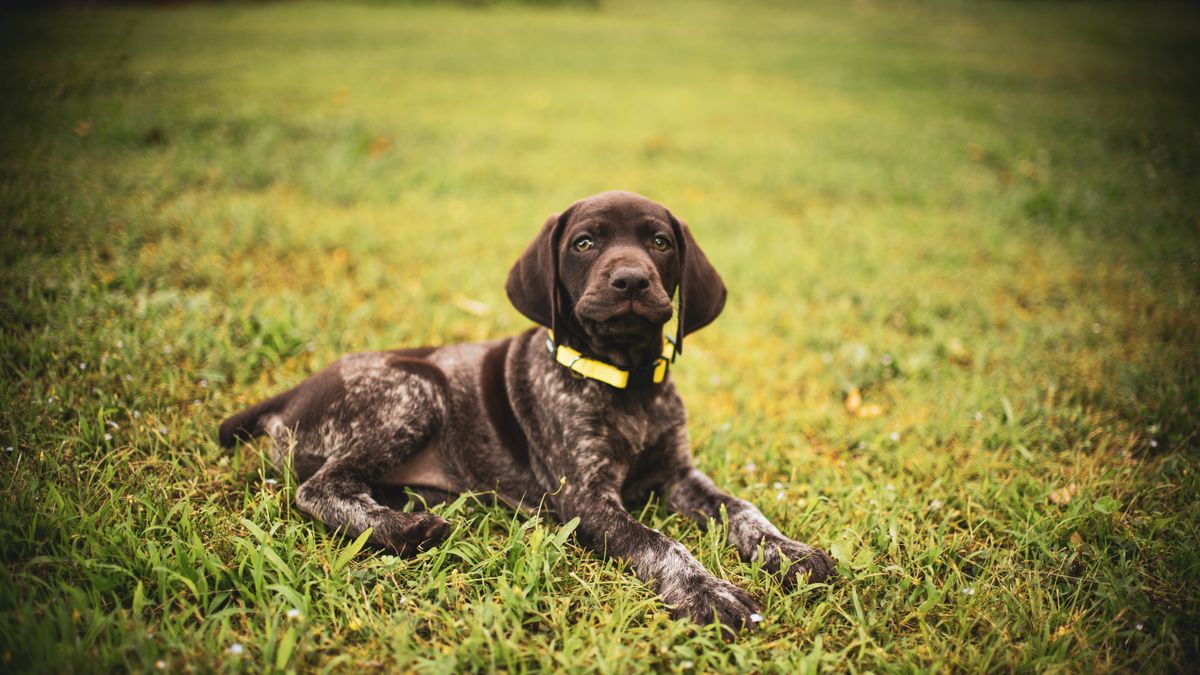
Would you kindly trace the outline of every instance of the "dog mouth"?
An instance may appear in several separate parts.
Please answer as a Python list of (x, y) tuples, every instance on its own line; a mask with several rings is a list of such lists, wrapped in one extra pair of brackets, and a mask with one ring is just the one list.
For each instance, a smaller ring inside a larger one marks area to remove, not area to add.
[(644, 343), (661, 328), (661, 324), (650, 321), (642, 317), (632, 314), (627, 314), (600, 322), (587, 322), (591, 325), (586, 326), (593, 335), (623, 345), (635, 345)]
[(673, 315), (673, 307), (669, 300), (665, 302), (648, 302), (639, 299), (613, 300), (598, 302), (584, 296), (575, 306), (575, 314), (581, 321), (594, 324), (598, 327), (606, 326), (605, 330), (617, 333), (654, 327), (660, 327), (670, 320)]
[(658, 338), (661, 334), (662, 328), (671, 317), (674, 310), (669, 303), (664, 307), (658, 307), (635, 301), (628, 301), (620, 303), (607, 304), (602, 307), (577, 306), (576, 316), (588, 333), (597, 338), (623, 346), (643, 346)]

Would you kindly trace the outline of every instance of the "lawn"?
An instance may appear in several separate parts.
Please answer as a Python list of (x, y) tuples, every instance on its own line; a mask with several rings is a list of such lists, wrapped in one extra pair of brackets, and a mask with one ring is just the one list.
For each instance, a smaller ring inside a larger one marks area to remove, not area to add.
[[(2, 672), (484, 670), (817, 672), (824, 671), (1189, 671), (1200, 655), (1200, 7), (1182, 4), (1000, 2), (604, 3), (597, 6), (229, 4), (9, 13), (0, 18), (0, 664)], [(505, 273), (549, 212), (610, 187), (646, 193), (685, 218), (731, 290), (724, 316), (692, 338), (672, 373), (687, 402), (698, 465), (796, 537), (829, 548), (840, 560), (837, 580), (791, 595), (722, 543), (719, 526), (704, 534), (652, 502), (634, 507), (639, 519), (677, 537), (709, 567), (765, 602), (763, 630), (726, 644), (716, 630), (677, 622), (623, 565), (585, 552), (549, 514), (531, 518), (466, 497), (438, 509), (455, 524), (448, 542), (411, 560), (394, 558), (333, 535), (292, 507), (293, 481), (270, 473), (261, 444), (223, 453), (214, 435), (225, 415), (293, 384), (347, 351), (495, 338), (527, 327), (501, 290)]]

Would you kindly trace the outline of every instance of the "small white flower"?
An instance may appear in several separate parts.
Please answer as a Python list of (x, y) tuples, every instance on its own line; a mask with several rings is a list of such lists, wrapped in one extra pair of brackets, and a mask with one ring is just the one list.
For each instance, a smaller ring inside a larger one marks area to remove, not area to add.
[(286, 616), (290, 619), (294, 620), (298, 620), (302, 618), (302, 614), (300, 610), (296, 608), (291, 608), (286, 612)]
[(929, 510), (933, 511), (940, 509), (943, 505), (942, 500), (938, 499), (933, 499), (928, 506)]
[(141, 415), (140, 411), (134, 410), (136, 411), (133, 411), (132, 415), (134, 419), (140, 419)]
[(48, 397), (47, 402), (48, 403), (52, 404), (53, 403), (57, 400), (55, 396), (52, 396)]
[(111, 441), (113, 437), (111, 433), (106, 433), (105, 432), (104, 437), (106, 441)]
[(773, 483), (773, 485), (774, 489), (779, 490), (783, 488), (784, 486), (782, 482), (777, 481)]
[(873, 506), (877, 506), (878, 505), (878, 501), (873, 498), (869, 500), (869, 505)]
[(1135, 625), (1136, 630), (1141, 631), (1143, 630), (1143, 623), (1140, 622)]
[(7, 446), (6, 449), (6, 451), (10, 453), (14, 451), (14, 448), (11, 446)]
[(161, 425), (157, 428), (159, 433), (164, 435), (168, 433), (168, 429), (165, 425)]
[(133, 376), (129, 374), (128, 374), (124, 376), (125, 381), (130, 382), (134, 381), (133, 380)]
[(965, 587), (961, 589), (962, 593), (972, 597), (975, 593), (974, 587)]
[(749, 620), (753, 623), (757, 623), (762, 622), (764, 618), (761, 614), (757, 613), (753, 613), (749, 615)]
[(267, 478), (264, 482), (268, 485), (275, 485), (277, 484), (277, 480), (273, 478)]
[(895, 487), (892, 483), (888, 483), (885, 487), (886, 490), (890, 492), (894, 492), (895, 491)]
[(689, 660), (685, 660), (680, 663), (681, 669), (686, 670), (694, 667), (694, 663)]
[(163, 660), (160, 659), (155, 662), (155, 667), (159, 670), (164, 672), (167, 668), (167, 663)]
[(782, 491), (780, 491), (776, 496), (776, 500), (778, 501), (782, 501), (786, 497), (786, 493)]
[(980, 422), (984, 419), (984, 415), (982, 411), (976, 411), (974, 414), (974, 419), (976, 422)]
[(206, 388), (208, 385), (208, 381), (205, 379), (201, 379), (199, 383), (199, 387)]
[(1154, 448), (1158, 446), (1158, 443), (1156, 439), (1151, 439), (1149, 443), (1150, 447)]
[(890, 440), (894, 442), (898, 442), (900, 437), (900, 436), (899, 432), (894, 431), (892, 432), (891, 432), (889, 436)]
[(123, 340), (118, 340), (115, 346), (119, 349), (123, 349), (124, 345)]
[(240, 643), (235, 642), (228, 647), (226, 651), (228, 654), (237, 656), (244, 653), (244, 646)]
[(1093, 323), (1092, 325), (1092, 329), (1093, 333), (1098, 334), (1102, 331), (1102, 327), (1100, 323)]
[(82, 370), (86, 370), (87, 368), (87, 364), (82, 362), (79, 365), (79, 369)]
[(119, 429), (119, 425), (114, 421), (110, 420), (105, 423), (109, 426), (109, 427), (115, 430)]
[(753, 462), (748, 462), (745, 466), (745, 470), (749, 472), (751, 472), (755, 471), (757, 467), (755, 463)]
[(406, 596), (402, 596), (398, 599), (399, 604), (406, 604), (408, 600)]

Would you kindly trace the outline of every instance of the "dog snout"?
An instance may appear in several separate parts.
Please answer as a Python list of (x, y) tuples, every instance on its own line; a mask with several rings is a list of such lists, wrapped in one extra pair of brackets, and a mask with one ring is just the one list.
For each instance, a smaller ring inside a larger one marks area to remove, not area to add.
[(651, 282), (649, 273), (645, 270), (637, 267), (624, 266), (616, 269), (611, 273), (609, 280), (611, 287), (623, 294), (630, 297), (636, 297), (649, 289)]

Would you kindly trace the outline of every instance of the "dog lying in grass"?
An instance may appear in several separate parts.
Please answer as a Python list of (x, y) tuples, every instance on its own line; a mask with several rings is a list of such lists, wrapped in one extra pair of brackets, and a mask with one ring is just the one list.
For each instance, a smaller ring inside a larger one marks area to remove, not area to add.
[[(331, 527), (354, 537), (370, 528), (369, 541), (404, 556), (445, 540), (450, 523), (431, 512), (399, 512), (380, 503), (375, 492), (401, 485), (434, 494), (489, 491), (516, 507), (544, 504), (563, 522), (578, 518), (577, 539), (595, 552), (627, 560), (639, 578), (652, 585), (676, 615), (737, 630), (761, 621), (759, 605), (743, 590), (709, 572), (678, 542), (639, 523), (622, 504), (654, 491), (667, 496), (667, 507), (704, 525), (727, 510), (729, 541), (744, 559), (758, 558), (788, 586), (826, 580), (834, 569), (827, 553), (786, 537), (749, 502), (728, 495), (692, 463), (685, 408), (668, 374), (686, 336), (715, 320), (725, 304), (726, 288), (684, 223), (656, 202), (628, 192), (607, 192), (581, 200), (548, 220), (509, 273), (505, 290), (516, 309), (539, 325), (519, 335), (488, 342), (354, 354), (343, 358), (291, 390), (235, 414), (220, 426), (220, 441), (226, 447), (264, 432), (273, 439), (275, 464), (294, 467), (298, 475), (297, 507)], [(679, 314), (675, 336), (663, 335), (678, 292)]]

